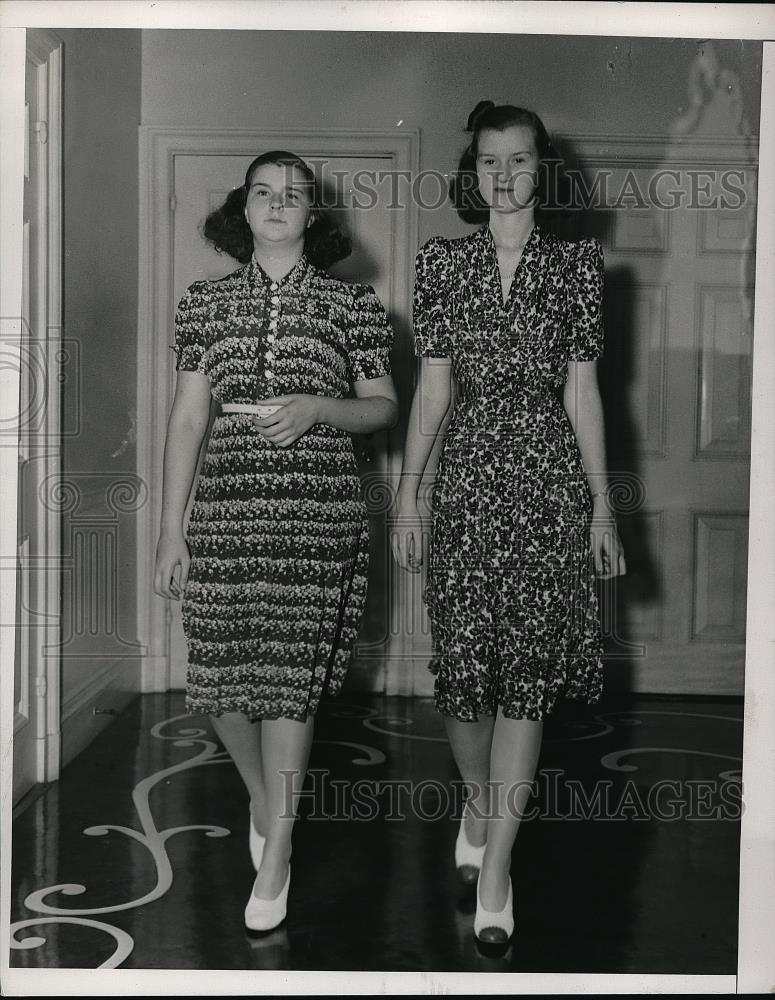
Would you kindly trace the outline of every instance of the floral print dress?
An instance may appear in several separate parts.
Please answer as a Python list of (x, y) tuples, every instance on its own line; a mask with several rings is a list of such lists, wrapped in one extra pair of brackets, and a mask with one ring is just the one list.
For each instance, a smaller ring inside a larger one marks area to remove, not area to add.
[[(250, 413), (230, 412), (215, 417), (198, 481), (187, 534), (191, 557), (181, 616), (188, 648), (186, 711), (194, 713), (242, 712), (253, 720), (287, 718), (302, 721), (316, 712), (322, 693), (337, 695), (344, 681), (365, 605), (368, 559), (368, 520), (351, 434), (327, 424), (316, 424), (287, 448), (269, 442), (255, 427)], [(250, 403), (273, 396), (298, 393), (345, 397), (354, 381), (389, 375), (392, 332), (384, 309), (371, 287), (337, 281), (303, 257), (281, 281), (272, 281), (255, 259), (220, 280), (194, 282), (178, 305), (175, 326), (176, 369), (202, 372), (209, 378), (212, 397), (222, 403)]]
[(443, 714), (468, 721), (495, 714), (499, 705), (507, 718), (542, 720), (562, 696), (596, 702), (602, 691), (601, 634), (589, 529), (592, 501), (575, 435), (561, 398), (569, 360), (588, 361), (602, 356), (603, 342), (601, 311), (603, 260), (599, 240), (564, 241), (536, 225), (529, 236), (504, 305), (494, 240), (488, 226), (460, 239), (432, 238), (417, 255), (414, 301), (415, 354), (451, 358), (457, 391), (453, 413), (446, 434), (435, 481), (428, 576), (424, 594), (432, 629), (436, 708)]

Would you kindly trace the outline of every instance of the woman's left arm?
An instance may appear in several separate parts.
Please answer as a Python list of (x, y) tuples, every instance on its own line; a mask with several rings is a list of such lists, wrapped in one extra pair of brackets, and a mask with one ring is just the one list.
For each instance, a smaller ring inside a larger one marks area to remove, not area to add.
[(622, 546), (607, 499), (607, 484), (604, 425), (602, 403), (597, 381), (596, 361), (570, 361), (568, 363), (568, 372), (563, 401), (574, 431), (593, 497), (593, 513), (591, 527), (591, 540), (597, 575), (603, 579), (627, 573)]
[(365, 434), (395, 426), (398, 419), (398, 402), (397, 395), (391, 374), (380, 377), (356, 381), (352, 385), (357, 398), (338, 399), (329, 397), (318, 397), (318, 421), (354, 433)]
[(390, 354), (394, 333), (384, 308), (370, 284), (350, 285), (351, 305), (347, 323), (343, 331), (343, 345), (349, 358), (350, 378), (356, 398), (340, 398), (323, 395), (295, 394), (272, 397), (264, 402), (280, 404), (281, 408), (270, 417), (253, 420), (262, 433), (279, 446), (289, 446), (315, 423), (324, 423), (355, 434), (366, 434), (395, 426), (398, 419), (398, 400), (391, 373)]
[(307, 394), (291, 394), (272, 397), (263, 402), (281, 405), (276, 413), (264, 418), (254, 418), (254, 422), (267, 438), (280, 447), (286, 447), (291, 444), (316, 423), (324, 423), (352, 433), (365, 434), (395, 426), (398, 418), (398, 400), (391, 375), (353, 382), (356, 398), (340, 398)]

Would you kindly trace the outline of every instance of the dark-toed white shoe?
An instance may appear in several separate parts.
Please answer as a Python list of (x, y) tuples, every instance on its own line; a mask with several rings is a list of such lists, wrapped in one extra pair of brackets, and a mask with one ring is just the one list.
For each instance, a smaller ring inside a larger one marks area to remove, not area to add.
[(474, 923), (474, 932), (477, 939), (484, 944), (505, 945), (511, 937), (514, 931), (513, 896), (511, 879), (509, 878), (508, 896), (505, 907), (499, 912), (493, 912), (485, 910), (481, 903), (479, 895), (479, 887), (477, 882), (477, 902)]

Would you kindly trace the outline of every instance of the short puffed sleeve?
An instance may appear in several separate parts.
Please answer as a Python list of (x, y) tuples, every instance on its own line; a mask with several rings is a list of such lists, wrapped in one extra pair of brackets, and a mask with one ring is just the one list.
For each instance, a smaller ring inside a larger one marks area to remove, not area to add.
[(421, 248), (415, 259), (415, 280), (413, 298), (413, 325), (416, 356), (450, 357), (452, 353), (452, 322), (449, 306), (449, 291), (452, 283), (453, 265), (448, 241), (435, 236)]
[(604, 338), (602, 305), (604, 266), (602, 246), (597, 238), (581, 240), (575, 247), (568, 271), (569, 349), (569, 359), (575, 361), (590, 361), (602, 357), (604, 349)]
[(391, 374), (390, 353), (393, 342), (393, 332), (385, 309), (372, 287), (366, 284), (353, 286), (352, 314), (349, 320), (345, 346), (349, 358), (352, 380), (357, 381), (373, 379)]
[(175, 314), (174, 335), (174, 343), (171, 347), (176, 355), (176, 370), (197, 371), (204, 372), (202, 361), (205, 349), (205, 311), (203, 307), (201, 282), (195, 282), (186, 290), (179, 303)]

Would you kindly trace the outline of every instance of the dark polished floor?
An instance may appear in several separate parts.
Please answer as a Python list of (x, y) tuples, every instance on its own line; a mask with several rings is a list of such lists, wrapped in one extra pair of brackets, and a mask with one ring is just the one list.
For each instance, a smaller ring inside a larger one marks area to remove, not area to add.
[(452, 860), (460, 804), (451, 784), (456, 777), (441, 723), (429, 701), (350, 694), (328, 703), (319, 716), (302, 815), (296, 826), (288, 918), (278, 930), (260, 938), (247, 935), (241, 920), (253, 877), (247, 846), (247, 797), (235, 770), (204, 718), (182, 716), (182, 694), (139, 697), (55, 782), (18, 814), (13, 824), (12, 921), (16, 922), (12, 967), (235, 969), (722, 974), (736, 972), (740, 765), (742, 750), (741, 701), (631, 698), (584, 710), (569, 704), (546, 727), (534, 817), (521, 827), (512, 862), (517, 934), (505, 955), (482, 954), (473, 938), (474, 891), (458, 884)]

